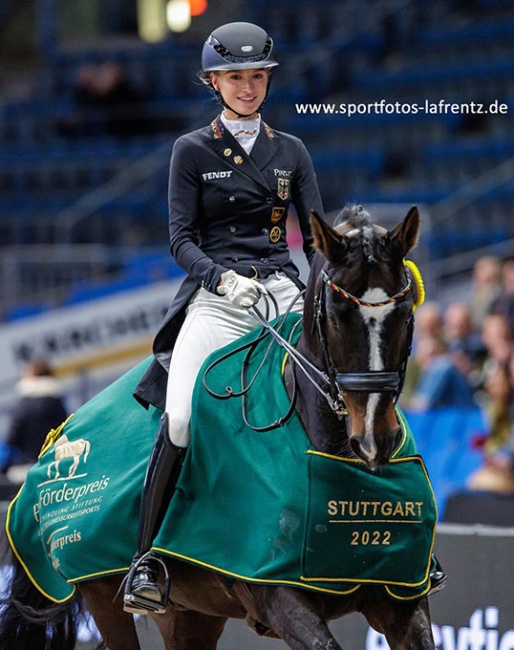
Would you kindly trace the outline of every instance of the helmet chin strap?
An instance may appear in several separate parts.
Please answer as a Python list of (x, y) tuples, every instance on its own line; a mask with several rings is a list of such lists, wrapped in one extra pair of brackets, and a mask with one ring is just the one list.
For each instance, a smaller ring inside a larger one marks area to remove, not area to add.
[(249, 114), (244, 114), (240, 113), (231, 107), (225, 100), (222, 95), (220, 91), (215, 89), (215, 92), (217, 96), (219, 101), (222, 105), (233, 113), (239, 118), (249, 118), (254, 115), (258, 113), (263, 106), (264, 102), (262, 102), (260, 106), (256, 110)]
[(267, 99), (269, 93), (271, 78), (269, 78), (268, 81), (266, 92), (264, 99), (257, 109), (250, 114), (244, 114), (240, 113), (234, 109), (226, 102), (221, 93), (219, 89), (212, 84), (212, 88), (213, 88), (218, 100), (224, 107), (228, 109), (238, 117), (236, 118), (250, 118), (251, 116), (259, 113), (263, 107)]

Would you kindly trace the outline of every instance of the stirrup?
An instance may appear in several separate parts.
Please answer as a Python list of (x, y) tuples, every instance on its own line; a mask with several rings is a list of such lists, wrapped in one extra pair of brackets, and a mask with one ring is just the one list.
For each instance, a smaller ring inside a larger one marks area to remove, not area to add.
[[(132, 565), (126, 578), (125, 591), (123, 599), (123, 608), (125, 612), (135, 614), (145, 615), (149, 613), (164, 614), (168, 603), (170, 587), (170, 581), (168, 569), (163, 559), (151, 551), (143, 555)], [(160, 595), (162, 596), (159, 601), (148, 599), (141, 596), (130, 593), (133, 578), (141, 564), (149, 560), (158, 563), (162, 569), (165, 577), (164, 588)]]

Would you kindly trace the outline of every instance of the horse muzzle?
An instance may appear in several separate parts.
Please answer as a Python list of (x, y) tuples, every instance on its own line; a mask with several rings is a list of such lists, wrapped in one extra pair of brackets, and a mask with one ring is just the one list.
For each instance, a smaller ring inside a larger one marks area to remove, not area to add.
[(377, 437), (370, 435), (366, 432), (362, 435), (350, 435), (350, 446), (352, 450), (358, 458), (365, 462), (369, 469), (375, 470), (380, 466), (388, 464), (393, 453), (399, 444), (401, 437), (401, 427), (396, 427), (395, 429)]
[(387, 464), (401, 439), (402, 432), (398, 422), (392, 393), (347, 392), (345, 396), (345, 403), (348, 411), (347, 422), (347, 432), (351, 449), (357, 457), (364, 461), (370, 469), (375, 470), (378, 466)]

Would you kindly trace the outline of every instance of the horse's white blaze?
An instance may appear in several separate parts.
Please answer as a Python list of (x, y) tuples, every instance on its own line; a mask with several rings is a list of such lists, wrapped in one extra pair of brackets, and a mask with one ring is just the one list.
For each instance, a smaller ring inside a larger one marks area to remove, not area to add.
[(373, 425), (380, 396), (380, 393), (369, 393), (366, 407), (365, 430), (365, 435), (364, 437), (376, 452), (376, 447), (374, 443), (373, 430)]
[[(367, 307), (363, 305), (360, 306), (360, 312), (367, 328), (369, 343), (369, 364), (370, 370), (380, 371), (384, 369), (381, 347), (383, 323), (386, 317), (395, 307), (395, 303), (391, 303), (386, 305), (380, 306)], [(376, 415), (376, 411), (380, 397), (380, 393), (370, 393), (368, 397), (366, 408), (364, 443), (364, 449), (372, 450), (371, 456), (376, 454), (376, 446), (373, 435), (374, 422)], [(388, 300), (388, 295), (380, 288), (368, 289), (360, 299), (366, 302), (377, 303)]]
[[(395, 302), (380, 306), (367, 307), (360, 305), (360, 311), (368, 331), (369, 343), (369, 364), (371, 370), (383, 370), (383, 361), (381, 353), (381, 340), (383, 323), (387, 315), (395, 309)], [(382, 288), (375, 288), (373, 289), (368, 289), (360, 299), (365, 302), (378, 303), (386, 301), (389, 297)]]

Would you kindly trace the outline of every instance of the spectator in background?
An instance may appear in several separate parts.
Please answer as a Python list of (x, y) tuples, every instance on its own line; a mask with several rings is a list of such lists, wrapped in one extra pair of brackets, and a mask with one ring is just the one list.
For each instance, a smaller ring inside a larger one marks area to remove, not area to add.
[(443, 318), (441, 305), (438, 302), (432, 301), (426, 302), (416, 310), (415, 321), (415, 342), (422, 339), (426, 336), (438, 339), (443, 339)]
[(50, 430), (59, 426), (67, 418), (67, 412), (63, 400), (61, 387), (54, 375), (52, 369), (47, 361), (43, 359), (35, 359), (29, 363), (22, 377), (18, 383), (17, 388), (20, 398), (12, 414), (10, 427), (7, 435), (6, 442), (13, 450), (8, 466), (3, 468), (12, 482), (23, 482), (27, 470), (37, 459), (44, 441)]
[(498, 314), (490, 314), (485, 318), (482, 329), (481, 335), (487, 354), (482, 369), (482, 375), (484, 378), (499, 365), (507, 365), (513, 352), (513, 339), (512, 337), (513, 329), (509, 320), (505, 315), (497, 313)]
[(478, 374), (487, 352), (479, 332), (474, 329), (470, 307), (465, 302), (454, 302), (445, 310), (443, 318), (443, 337), (449, 351), (452, 355), (454, 361), (459, 368), (468, 378), (471, 383), (478, 382)]
[(476, 331), (480, 330), (483, 324), (485, 318), (490, 312), (493, 304), (500, 294), (502, 290), (501, 278), (502, 268), (500, 259), (492, 256), (485, 256), (478, 259), (473, 268), (471, 297), (469, 302), (469, 306), (472, 317), (473, 325)]
[(103, 135), (126, 136), (147, 134), (155, 131), (152, 121), (148, 119), (145, 103), (146, 99), (145, 95), (131, 83), (123, 66), (118, 61), (108, 60), (99, 65), (85, 64), (79, 67), (77, 71), (74, 101), (78, 110), (60, 124), (60, 132), (64, 135), (83, 135), (88, 136)]
[[(481, 335), (482, 341), (486, 351), (486, 355), (475, 384), (477, 401), (483, 409), (491, 420), (490, 412), (493, 404), (498, 404), (497, 396), (498, 396), (502, 378), (514, 352), (513, 330), (507, 318), (500, 314), (489, 314), (484, 320)], [(497, 406), (492, 409), (497, 412)], [(489, 431), (486, 437), (492, 434)], [(497, 415), (492, 419), (497, 420)]]
[(509, 321), (511, 327), (514, 327), (514, 259), (510, 259), (504, 262), (502, 272), (502, 287), (501, 292), (491, 306), (491, 313), (504, 315)]
[(438, 302), (432, 302), (426, 302), (416, 310), (415, 319), (415, 326), (413, 344), (413, 351), (408, 362), (405, 380), (402, 392), (399, 399), (399, 406), (409, 410), (414, 392), (420, 380), (422, 372), (416, 351), (420, 343), (426, 339), (443, 341), (443, 328), (442, 309)]
[(411, 398), (409, 408), (414, 411), (421, 411), (438, 408), (450, 407), (473, 408), (475, 404), (472, 389), (465, 375), (457, 365), (441, 339), (431, 336), (424, 336), (417, 344), (415, 354), (415, 360), (420, 369), (420, 376)]
[(508, 365), (498, 364), (486, 379), (484, 388), (486, 397), (483, 408), (485, 412), (489, 427), (488, 434), (484, 444), (484, 452), (489, 456), (510, 443), (512, 422), (511, 417), (511, 411), (514, 385), (510, 381)]
[(514, 493), (514, 353), (505, 365), (498, 365), (490, 374), (485, 383), (485, 390), (486, 398), (483, 406), (489, 427), (483, 443), (484, 457), (484, 464), (469, 477), (467, 483), (468, 488), (472, 490), (506, 493)]

